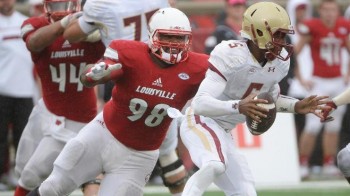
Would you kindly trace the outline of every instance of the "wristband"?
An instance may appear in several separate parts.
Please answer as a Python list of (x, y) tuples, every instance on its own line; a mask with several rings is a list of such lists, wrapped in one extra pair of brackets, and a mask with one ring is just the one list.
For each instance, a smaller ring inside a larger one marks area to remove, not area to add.
[(240, 100), (232, 100), (227, 102), (230, 104), (231, 108), (231, 112), (234, 114), (240, 114), (239, 108), (239, 104)]
[(294, 113), (295, 113), (295, 105), (299, 100), (292, 97), (285, 96), (283, 95), (279, 95), (277, 99), (276, 104), (277, 112)]

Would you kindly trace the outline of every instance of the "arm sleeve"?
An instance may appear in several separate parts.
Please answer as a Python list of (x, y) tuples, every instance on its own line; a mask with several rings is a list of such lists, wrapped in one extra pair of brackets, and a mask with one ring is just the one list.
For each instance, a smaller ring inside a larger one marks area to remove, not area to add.
[(211, 117), (228, 115), (237, 114), (239, 113), (238, 108), (238, 102), (241, 100), (235, 100), (223, 101), (216, 98), (221, 95), (224, 90), (226, 86), (226, 80), (220, 76), (215, 72), (208, 70), (205, 78), (202, 82), (196, 95), (193, 100), (192, 105), (195, 114)]

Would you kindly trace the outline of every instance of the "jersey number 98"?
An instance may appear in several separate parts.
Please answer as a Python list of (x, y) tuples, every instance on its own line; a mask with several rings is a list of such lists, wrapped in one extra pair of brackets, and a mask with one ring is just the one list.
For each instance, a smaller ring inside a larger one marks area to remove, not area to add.
[[(152, 110), (150, 114), (146, 117), (145, 121), (145, 125), (149, 127), (154, 127), (160, 125), (167, 113), (167, 109), (171, 106), (164, 104), (157, 104)], [(147, 102), (141, 99), (137, 98), (133, 98), (130, 102), (129, 108), (133, 115), (128, 116), (128, 120), (134, 121), (138, 120), (143, 116), (144, 116), (147, 110), (148, 106)]]

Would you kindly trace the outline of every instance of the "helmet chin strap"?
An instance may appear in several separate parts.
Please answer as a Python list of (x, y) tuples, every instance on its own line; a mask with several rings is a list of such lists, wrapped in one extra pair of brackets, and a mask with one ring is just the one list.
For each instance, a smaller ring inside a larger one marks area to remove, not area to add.
[[(160, 48), (161, 52), (161, 56), (162, 60), (166, 61), (167, 63), (174, 64), (180, 62), (182, 58), (182, 55), (183, 51), (182, 51), (175, 55), (173, 55), (164, 51), (162, 47)], [(174, 61), (175, 57), (176, 59), (174, 63)]]

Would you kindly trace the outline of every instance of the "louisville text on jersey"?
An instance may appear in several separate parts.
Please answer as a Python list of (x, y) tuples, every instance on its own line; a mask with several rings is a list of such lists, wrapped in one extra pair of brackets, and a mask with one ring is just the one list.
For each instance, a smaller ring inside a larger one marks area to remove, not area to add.
[(156, 96), (172, 100), (175, 98), (176, 94), (176, 93), (169, 92), (162, 90), (146, 87), (138, 86), (136, 90), (136, 92), (143, 94), (151, 95), (152, 96)]

